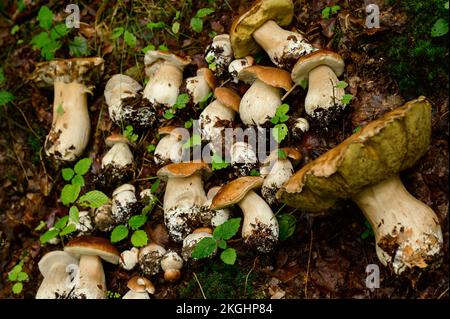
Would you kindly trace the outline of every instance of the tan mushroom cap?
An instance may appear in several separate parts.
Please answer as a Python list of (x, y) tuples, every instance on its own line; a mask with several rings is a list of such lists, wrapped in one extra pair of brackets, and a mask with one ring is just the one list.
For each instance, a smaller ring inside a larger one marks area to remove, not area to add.
[(176, 137), (180, 138), (184, 135), (178, 130), (183, 130), (185, 129), (180, 127), (174, 126), (163, 126), (158, 129), (158, 134), (163, 135), (175, 134)]
[(203, 76), (207, 83), (209, 87), (213, 90), (217, 87), (217, 82), (215, 77), (212, 71), (208, 68), (201, 68), (197, 70), (197, 75)]
[(198, 172), (203, 173), (207, 173), (211, 172), (209, 165), (205, 162), (182, 162), (180, 163), (172, 163), (165, 166), (158, 170), (157, 176), (163, 179), (166, 179), (170, 177), (188, 177)]
[(119, 143), (129, 143), (129, 140), (121, 134), (119, 133), (114, 133), (107, 137), (105, 141), (105, 142), (107, 146), (112, 147), (114, 144)]
[(313, 52), (307, 55), (300, 57), (294, 66), (291, 73), (292, 80), (299, 85), (305, 78), (307, 81), (309, 72), (315, 68), (321, 65), (325, 65), (331, 68), (338, 78), (344, 72), (345, 64), (341, 56), (333, 51), (325, 50), (321, 49)]
[(211, 204), (211, 209), (218, 210), (237, 203), (241, 201), (249, 191), (261, 187), (265, 178), (258, 176), (246, 176), (238, 178), (223, 186), (214, 197)]
[(78, 259), (64, 251), (52, 251), (47, 253), (41, 258), (41, 259), (38, 264), (38, 267), (41, 273), (44, 277), (46, 277), (54, 264), (56, 263), (60, 263), (66, 265), (66, 266), (72, 264), (78, 264)]
[(97, 71), (103, 71), (104, 61), (101, 57), (90, 57), (88, 58), (57, 59), (50, 61), (37, 63), (36, 68), (30, 77), (30, 79), (36, 82), (38, 86), (52, 86), (55, 80), (59, 80), (68, 83), (75, 81), (82, 83), (89, 79)]
[(288, 205), (300, 208), (305, 211), (314, 212), (324, 211), (331, 207), (340, 199), (350, 198), (356, 195), (366, 187), (380, 182), (405, 169), (412, 167), (420, 157), (424, 155), (428, 147), (431, 134), (431, 106), (425, 97), (420, 97), (388, 113), (381, 118), (372, 122), (334, 148), (303, 167), (289, 179), (277, 193), (276, 197)]
[(284, 90), (288, 91), (292, 88), (293, 84), (290, 73), (284, 70), (277, 68), (258, 65), (253, 65), (255, 66), (250, 66), (243, 69), (238, 73), (238, 78), (243, 81), (250, 84), (254, 82), (257, 78), (268, 85), (279, 88), (283, 88)]
[(241, 99), (241, 97), (234, 91), (228, 88), (224, 87), (219, 87), (214, 90), (214, 95), (217, 100), (222, 104), (236, 112), (239, 112), (239, 107)]
[(280, 159), (280, 157), (278, 151), (283, 150), (286, 155), (286, 157), (295, 161), (297, 161), (301, 159), (301, 154), (296, 148), (292, 147), (286, 147), (278, 149), (277, 149), (271, 152), (269, 156), (265, 159), (263, 163), (267, 163), (274, 160)]
[(118, 264), (120, 255), (118, 250), (111, 244), (109, 240), (104, 238), (91, 236), (81, 236), (73, 239), (66, 244), (63, 250), (77, 257), (83, 255), (90, 255), (97, 256), (106, 261), (113, 264)]
[(167, 51), (150, 50), (145, 54), (144, 61), (146, 67), (147, 67), (159, 61), (166, 61), (171, 63), (177, 66), (178, 67), (183, 68), (189, 64), (190, 64), (192, 60), (189, 56), (183, 57), (177, 55)]
[(290, 24), (292, 20), (294, 12), (294, 8), (292, 0), (259, 0), (254, 3), (250, 9), (233, 21), (230, 32), (230, 40), (235, 58), (241, 58), (258, 52), (260, 48), (252, 36), (253, 32), (263, 25), (267, 21), (272, 20), (281, 26), (286, 26)]
[(134, 276), (128, 281), (127, 286), (132, 291), (140, 293), (147, 292), (151, 294), (154, 294), (155, 290), (155, 288), (152, 282), (146, 278), (138, 276)]
[(212, 229), (209, 227), (202, 227), (198, 228), (191, 232), (194, 233), (201, 233), (203, 232), (211, 234), (213, 233)]

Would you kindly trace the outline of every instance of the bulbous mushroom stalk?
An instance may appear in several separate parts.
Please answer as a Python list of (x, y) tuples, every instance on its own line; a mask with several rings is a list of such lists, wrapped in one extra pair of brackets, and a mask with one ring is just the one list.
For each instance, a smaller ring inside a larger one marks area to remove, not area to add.
[(104, 59), (96, 57), (94, 58), (79, 58), (51, 61), (38, 63), (35, 70), (31, 76), (32, 80), (36, 81), (38, 86), (54, 86), (53, 116), (52, 125), (49, 134), (47, 135), (44, 147), (47, 155), (63, 161), (74, 161), (83, 153), (88, 143), (90, 134), (90, 122), (87, 104), (87, 93), (90, 93), (92, 88), (85, 84), (95, 71), (102, 71)]
[(135, 210), (138, 205), (137, 200), (135, 194), (135, 187), (130, 184), (124, 184), (119, 187), (115, 189), (112, 195), (112, 211), (111, 209), (112, 216), (116, 224), (125, 223), (133, 214)]
[(247, 56), (247, 57), (239, 59), (234, 60), (230, 63), (228, 67), (228, 71), (232, 79), (232, 82), (236, 83), (240, 82), (239, 81), (238, 75), (240, 71), (247, 67), (254, 65), (254, 58), (251, 56)]
[(165, 248), (155, 243), (151, 243), (141, 248), (139, 251), (138, 259), (139, 265), (143, 273), (147, 276), (151, 276), (157, 274), (160, 270), (160, 264), (162, 258), (166, 252)]
[(301, 34), (285, 30), (280, 27), (289, 25), (292, 20), (294, 12), (294, 8), (292, 0), (259, 0), (254, 3), (252, 7), (232, 22), (230, 35), (235, 58), (240, 58), (250, 54), (256, 53), (259, 49), (258, 45), (262, 47), (269, 56), (272, 62), (278, 67), (290, 70), (293, 64), (302, 56), (308, 54), (314, 50), (314, 49)]
[(307, 120), (307, 119), (301, 117), (296, 119), (295, 120), (295, 121), (291, 128), (293, 137), (296, 139), (300, 139), (307, 131), (309, 131), (310, 126), (308, 121)]
[(134, 276), (128, 281), (127, 286), (130, 290), (121, 298), (124, 299), (150, 299), (149, 293), (150, 294), (154, 294), (155, 292), (155, 288), (151, 281), (144, 277)]
[(181, 274), (180, 269), (181, 271), (183, 265), (183, 261), (182, 258), (174, 251), (170, 250), (166, 252), (166, 254), (162, 257), (161, 262), (161, 268), (164, 272), (164, 279), (167, 281), (172, 282), (177, 281), (180, 277)]
[(155, 149), (154, 154), (154, 162), (158, 165), (164, 165), (170, 162), (177, 163), (182, 161), (187, 149), (182, 147), (185, 142), (183, 138), (185, 129), (172, 126), (160, 127), (157, 134), (164, 135), (158, 143)]
[[(192, 253), (194, 250), (198, 242), (204, 238), (213, 238), (212, 231), (212, 229), (207, 227), (202, 227), (204, 228), (200, 228), (196, 229), (190, 234), (185, 237), (183, 241), (182, 256), (185, 261), (189, 261), (192, 257)], [(212, 253), (211, 252), (210, 258), (214, 256), (217, 250), (216, 248)]]
[(239, 109), (240, 117), (243, 123), (249, 125), (255, 125), (260, 126), (269, 121), (275, 115), (277, 107), (282, 104), (282, 89), (289, 91), (292, 87), (292, 82), (290, 74), (283, 70), (271, 67), (256, 65), (241, 70), (238, 75), (239, 79), (251, 85), (242, 98)]
[(228, 66), (233, 58), (233, 54), (230, 40), (230, 36), (227, 34), (221, 34), (214, 37), (212, 42), (207, 48), (205, 52), (205, 60), (210, 66), (216, 76), (219, 77), (223, 76), (226, 72)]
[(212, 72), (207, 68), (201, 68), (197, 70), (195, 77), (191, 77), (186, 79), (182, 90), (185, 90), (189, 96), (191, 102), (195, 105), (205, 100), (209, 93), (215, 89), (217, 85), (216, 80)]
[(419, 201), (407, 192), (397, 174), (402, 170), (412, 167), (427, 151), (431, 135), (431, 105), (423, 96), (384, 115), (381, 119), (375, 120), (334, 148), (303, 167), (289, 179), (277, 193), (277, 198), (290, 205), (312, 213), (329, 209), (340, 199), (351, 198), (357, 203), (370, 223), (375, 235), (377, 254), (382, 263), (391, 267), (396, 274), (415, 268), (424, 268), (439, 262), (443, 239), (439, 219), (430, 207)]
[(108, 204), (105, 204), (100, 207), (96, 210), (94, 218), (94, 222), (96, 229), (97, 229), (103, 232), (108, 232), (112, 230), (116, 223), (112, 215), (112, 205)]
[(257, 194), (252, 190), (262, 186), (263, 178), (259, 177), (246, 176), (234, 180), (221, 188), (212, 201), (211, 208), (215, 210), (224, 208), (233, 204), (238, 204), (242, 211), (244, 216), (242, 227), (242, 235), (245, 244), (256, 249), (261, 252), (266, 253), (273, 250), (278, 241), (279, 235), (279, 229), (278, 222), (269, 205)]
[(256, 154), (251, 145), (245, 142), (240, 141), (233, 144), (230, 149), (230, 154), (231, 166), (235, 169), (238, 176), (247, 176), (253, 168), (257, 167), (258, 160)]
[(191, 61), (190, 57), (184, 58), (180, 57), (168, 52), (158, 51), (151, 50), (147, 52), (144, 58), (145, 68), (146, 75), (150, 78), (143, 92), (143, 96), (151, 102), (155, 106), (161, 104), (167, 107), (173, 106), (176, 102), (181, 84), (182, 84), (184, 67), (188, 65)]
[(142, 87), (137, 81), (130, 77), (126, 75), (120, 74), (114, 74), (108, 81), (105, 86), (104, 96), (108, 109), (109, 115), (113, 122), (120, 124), (123, 120), (125, 115), (124, 110), (123, 99), (131, 97), (136, 97), (138, 93), (142, 88)]
[(134, 158), (128, 144), (129, 143), (128, 139), (120, 134), (113, 134), (106, 139), (106, 145), (111, 147), (105, 155), (103, 156), (101, 166), (101, 171), (98, 177), (104, 184), (109, 186), (127, 181), (131, 179), (133, 175), (135, 166), (134, 163)]
[(208, 208), (206, 195), (203, 187), (202, 174), (210, 171), (209, 166), (203, 162), (185, 162), (166, 165), (157, 172), (157, 176), (167, 181), (163, 206), (165, 223), (170, 235), (174, 241), (181, 242), (185, 236), (192, 232), (193, 229), (206, 225), (210, 225), (211, 218), (211, 214)]

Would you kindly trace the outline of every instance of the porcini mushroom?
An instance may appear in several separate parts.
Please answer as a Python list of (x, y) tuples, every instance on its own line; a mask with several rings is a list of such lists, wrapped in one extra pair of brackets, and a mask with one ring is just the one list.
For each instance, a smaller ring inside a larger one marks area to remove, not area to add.
[(294, 13), (294, 6), (292, 0), (257, 0), (251, 8), (233, 21), (230, 32), (230, 38), (235, 58), (241, 58), (258, 52), (260, 47), (264, 49), (274, 64), (281, 68), (289, 69), (298, 58), (313, 51), (313, 48), (301, 34), (282, 29), (280, 26), (286, 26), (291, 23)]
[(164, 279), (167, 281), (171, 282), (176, 281), (179, 279), (181, 274), (180, 270), (183, 266), (183, 262), (182, 258), (174, 251), (170, 250), (165, 253), (161, 260), (161, 268), (164, 272)]
[(238, 74), (241, 70), (254, 64), (254, 58), (251, 56), (247, 56), (247, 57), (239, 59), (234, 60), (230, 63), (228, 67), (228, 71), (232, 78), (232, 82), (237, 83), (239, 82)]
[(120, 255), (119, 262), (119, 266), (126, 270), (131, 270), (137, 265), (138, 261), (139, 249), (135, 247), (133, 247), (129, 250), (124, 250)]
[(38, 263), (39, 272), (40, 271), (44, 278), (40, 285), (35, 297), (37, 299), (55, 299), (68, 297), (69, 289), (70, 288), (68, 284), (69, 275), (67, 271), (67, 266), (72, 265), (78, 265), (78, 259), (63, 251), (52, 251), (45, 254)]
[(77, 58), (61, 60), (56, 60), (38, 63), (31, 77), (40, 86), (54, 86), (53, 116), (52, 125), (49, 134), (47, 135), (44, 148), (47, 155), (60, 160), (69, 161), (74, 161), (83, 153), (88, 143), (90, 134), (90, 122), (87, 104), (87, 93), (90, 93), (92, 88), (86, 84), (95, 71), (103, 70), (103, 59), (98, 57), (91, 58)]
[(105, 280), (105, 276), (101, 260), (117, 265), (119, 261), (119, 252), (108, 240), (103, 238), (90, 236), (83, 236), (70, 240), (64, 248), (64, 251), (80, 259), (79, 264), (79, 284), (75, 287), (74, 296), (80, 299), (105, 299), (107, 289)]
[(134, 276), (128, 281), (127, 286), (130, 290), (121, 298), (124, 299), (150, 299), (149, 293), (150, 294), (154, 294), (155, 292), (155, 288), (151, 281), (144, 277)]
[(164, 135), (158, 143), (155, 149), (154, 154), (154, 162), (158, 165), (163, 165), (172, 162), (174, 163), (181, 162), (184, 156), (186, 151), (183, 145), (185, 142), (183, 139), (184, 133), (183, 135), (184, 129), (173, 126), (167, 126), (159, 128), (158, 133), (160, 135)]
[(256, 167), (258, 162), (256, 154), (251, 144), (244, 142), (240, 141), (234, 143), (230, 148), (230, 158), (232, 167), (234, 168), (239, 176), (244, 176), (248, 175), (251, 170)]
[(307, 120), (307, 119), (301, 117), (296, 119), (295, 118), (294, 126), (293, 124), (291, 130), (294, 138), (298, 139), (304, 135), (309, 129), (310, 128), (309, 123)]
[[(213, 238), (212, 231), (213, 230), (207, 227), (203, 227), (201, 228), (195, 229), (192, 233), (186, 236), (183, 241), (182, 256), (185, 261), (187, 261), (192, 258), (192, 253), (194, 250), (198, 242), (204, 238)], [(215, 249), (211, 254), (211, 255), (207, 257), (211, 257), (215, 255), (217, 249)]]
[(165, 248), (155, 243), (151, 243), (139, 249), (138, 261), (141, 269), (143, 273), (147, 276), (151, 276), (157, 274), (160, 270), (160, 263), (162, 258), (166, 252)]
[(239, 109), (240, 117), (243, 123), (249, 125), (256, 125), (260, 126), (269, 121), (275, 115), (277, 107), (282, 104), (282, 93), (281, 89), (288, 91), (291, 89), (292, 85), (291, 75), (286, 71), (272, 67), (254, 65), (241, 70), (238, 75), (239, 79), (251, 85), (242, 98)]
[(423, 96), (388, 113), (381, 118), (370, 123), (337, 146), (303, 167), (288, 180), (276, 195), (282, 202), (308, 212), (324, 211), (333, 206), (339, 199), (352, 198), (363, 212), (370, 224), (375, 236), (377, 255), (381, 262), (392, 267), (395, 273), (399, 274), (406, 270), (416, 267), (423, 268), (434, 263), (439, 255), (443, 242), (442, 233), (438, 218), (431, 208), (415, 198), (407, 191), (398, 175), (400, 171), (413, 166), (427, 151), (431, 134), (431, 105)]
[(262, 177), (246, 176), (234, 180), (223, 186), (212, 200), (211, 209), (215, 210), (224, 208), (234, 204), (238, 204), (242, 211), (244, 217), (242, 227), (242, 236), (245, 242), (248, 246), (256, 248), (258, 251), (266, 253), (273, 250), (278, 241), (279, 233), (279, 229), (278, 222), (269, 205), (253, 190), (262, 186), (264, 180)]
[(207, 206), (207, 198), (203, 186), (202, 175), (211, 171), (207, 163), (201, 162), (183, 162), (166, 165), (157, 172), (158, 177), (167, 181), (163, 205), (165, 223), (170, 235), (174, 241), (179, 242), (195, 228), (201, 226), (210, 224), (211, 216), (210, 212)]
[(112, 209), (111, 211), (114, 221), (118, 224), (126, 222), (131, 216), (137, 205), (137, 200), (135, 194), (135, 187), (130, 184), (123, 184), (114, 190), (112, 197)]
[(212, 72), (207, 68), (201, 68), (196, 71), (196, 76), (185, 79), (185, 89), (191, 100), (194, 105), (196, 105), (205, 99), (211, 91), (215, 89), (217, 85), (216, 80)]
[(191, 61), (190, 57), (183, 58), (169, 52), (151, 50), (146, 53), (144, 59), (146, 74), (150, 79), (144, 89), (143, 96), (147, 99), (154, 105), (161, 104), (165, 106), (173, 106), (176, 102), (181, 84), (182, 84), (184, 67), (188, 65)]
[(341, 56), (334, 52), (326, 50), (319, 50), (300, 58), (292, 70), (291, 74), (293, 81), (297, 84), (301, 84), (304, 80), (308, 79), (308, 91), (305, 100), (305, 111), (310, 117), (315, 118), (322, 122), (326, 125), (335, 118), (335, 114), (339, 114), (343, 109), (342, 99), (345, 93), (343, 88), (338, 87), (338, 77), (343, 73), (345, 64)]
[(112, 230), (116, 223), (112, 215), (112, 205), (108, 204), (107, 204), (100, 206), (95, 212), (94, 221), (96, 229), (101, 230), (99, 231), (107, 232)]
[(127, 138), (120, 134), (111, 134), (106, 140), (106, 145), (111, 147), (102, 159), (102, 172), (100, 173), (107, 182), (107, 184), (123, 182), (132, 178), (134, 171), (134, 160), (133, 155), (128, 145), (129, 142)]
[(215, 74), (219, 77), (225, 74), (228, 66), (233, 58), (233, 54), (231, 45), (230, 40), (230, 36), (227, 34), (221, 34), (214, 37), (212, 43), (206, 48), (205, 55), (205, 59), (208, 64), (214, 64), (214, 68), (210, 66)]
[[(211, 225), (211, 226), (216, 227), (222, 224), (228, 220), (230, 215), (230, 213), (229, 209), (225, 208), (223, 209), (219, 209), (212, 212)], [(210, 205), (212, 201), (212, 200), (219, 190), (220, 190), (221, 186), (215, 186), (211, 188), (210, 188), (208, 192), (207, 193), (207, 198), (209, 202)]]

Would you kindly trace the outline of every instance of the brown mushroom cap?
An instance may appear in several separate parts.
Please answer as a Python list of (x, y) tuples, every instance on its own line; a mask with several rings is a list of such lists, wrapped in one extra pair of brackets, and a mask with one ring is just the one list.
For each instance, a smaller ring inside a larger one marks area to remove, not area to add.
[(90, 255), (97, 256), (110, 263), (114, 264), (118, 264), (120, 255), (118, 250), (110, 243), (110, 241), (104, 238), (91, 236), (81, 236), (73, 239), (64, 246), (64, 251), (78, 257), (82, 255)]
[(99, 57), (91, 57), (89, 58), (54, 59), (56, 60), (44, 62), (40, 62), (36, 64), (36, 68), (30, 77), (30, 79), (36, 82), (38, 86), (52, 86), (55, 80), (63, 81), (67, 83), (76, 81), (82, 83), (89, 80), (92, 75), (98, 71), (103, 72), (104, 60)]
[(171, 63), (177, 66), (178, 67), (183, 68), (189, 64), (191, 63), (191, 58), (189, 56), (185, 57), (181, 57), (170, 52), (166, 51), (150, 50), (145, 54), (144, 61), (146, 67), (147, 67), (159, 61), (166, 61)]
[(224, 87), (219, 87), (214, 90), (214, 95), (217, 100), (222, 104), (236, 112), (239, 112), (239, 107), (241, 99), (241, 97), (234, 91), (228, 88)]
[(277, 68), (258, 65), (253, 65), (255, 66), (250, 66), (243, 69), (238, 73), (238, 78), (243, 81), (250, 84), (254, 82), (257, 78), (268, 85), (279, 88), (283, 88), (284, 90), (288, 91), (292, 88), (293, 84), (290, 73), (284, 70)]
[(129, 140), (121, 134), (117, 133), (113, 133), (108, 137), (106, 138), (105, 142), (107, 146), (112, 147), (114, 144), (119, 143), (129, 143)]
[(78, 264), (78, 259), (64, 251), (53, 251), (46, 253), (41, 259), (38, 264), (38, 267), (41, 273), (44, 277), (46, 277), (55, 263), (60, 263), (66, 265), (66, 266), (70, 264)]
[(291, 75), (292, 79), (295, 83), (300, 84), (304, 79), (308, 80), (308, 75), (310, 71), (318, 66), (323, 65), (330, 67), (338, 78), (344, 71), (345, 63), (340, 55), (332, 51), (322, 49), (313, 52), (307, 55), (300, 57), (294, 66), (292, 70)]
[(249, 191), (262, 186), (264, 178), (259, 176), (247, 176), (238, 178), (223, 186), (214, 197), (211, 204), (211, 209), (217, 210), (237, 203), (242, 200)]
[(424, 155), (428, 147), (431, 134), (431, 106), (425, 97), (420, 97), (388, 113), (381, 118), (372, 122), (337, 146), (313, 161), (307, 164), (291, 177), (276, 194), (277, 198), (289, 205), (310, 212), (317, 212), (329, 209), (340, 199), (350, 198), (356, 195), (366, 187), (380, 182), (405, 169), (412, 167), (420, 157)]
[(294, 12), (294, 8), (292, 0), (259, 0), (254, 3), (250, 9), (233, 21), (230, 32), (230, 40), (235, 58), (241, 58), (258, 52), (260, 48), (252, 36), (253, 32), (263, 25), (267, 21), (272, 20), (282, 27), (290, 24), (292, 20)]
[(202, 227), (198, 228), (192, 231), (192, 233), (200, 233), (205, 232), (211, 234), (213, 233), (212, 229), (209, 227)]
[(163, 179), (166, 179), (170, 177), (188, 177), (198, 172), (203, 173), (207, 173), (212, 172), (208, 164), (204, 162), (182, 162), (180, 163), (175, 163), (169, 164), (165, 166), (158, 170), (157, 176)]
[(292, 147), (285, 147), (283, 148), (277, 149), (271, 152), (269, 156), (265, 159), (263, 163), (267, 163), (274, 160), (280, 159), (278, 151), (283, 150), (286, 155), (286, 157), (292, 159), (293, 161), (297, 161), (301, 159), (301, 154), (296, 148)]
[(213, 90), (216, 88), (217, 84), (216, 79), (212, 71), (208, 68), (201, 68), (197, 70), (197, 75), (203, 76), (209, 87)]
[(154, 294), (155, 290), (155, 288), (151, 281), (144, 277), (136, 276), (134, 276), (128, 281), (127, 286), (132, 291), (140, 293), (147, 292), (151, 294)]
[(163, 135), (175, 134), (178, 138), (179, 138), (183, 137), (182, 133), (177, 131), (179, 130), (177, 129), (183, 130), (185, 129), (180, 127), (174, 126), (163, 126), (158, 129), (158, 134)]

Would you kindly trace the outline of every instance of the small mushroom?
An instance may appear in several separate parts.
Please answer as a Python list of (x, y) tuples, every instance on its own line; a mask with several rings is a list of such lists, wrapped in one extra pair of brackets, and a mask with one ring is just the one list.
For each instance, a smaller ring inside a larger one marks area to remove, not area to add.
[(278, 241), (279, 235), (279, 228), (277, 219), (268, 204), (257, 194), (252, 190), (262, 186), (263, 182), (262, 177), (245, 176), (234, 180), (223, 186), (212, 200), (211, 209), (215, 210), (224, 208), (237, 203), (242, 210), (244, 218), (242, 226), (242, 235), (245, 244), (256, 249), (261, 252), (266, 253), (273, 250)]
[(164, 165), (170, 162), (177, 163), (182, 161), (186, 152), (185, 148), (183, 148), (183, 144), (185, 143), (184, 138), (183, 140), (185, 129), (172, 126), (160, 127), (157, 134), (164, 135), (158, 143), (155, 149), (154, 154), (154, 162), (158, 165)]
[(213, 64), (215, 67), (212, 68), (214, 73), (219, 77), (223, 76), (226, 72), (228, 66), (233, 58), (233, 54), (230, 40), (230, 36), (227, 34), (221, 34), (214, 37), (212, 42), (207, 48), (205, 52), (205, 59), (208, 64)]
[(144, 277), (134, 276), (128, 281), (127, 286), (130, 290), (121, 298), (124, 299), (150, 299), (149, 293), (150, 294), (154, 294), (155, 292), (155, 288), (151, 281)]
[(95, 213), (94, 222), (96, 229), (97, 229), (103, 232), (107, 232), (111, 231), (116, 224), (112, 215), (112, 205), (108, 204), (106, 204), (101, 206), (97, 209)]
[(183, 79), (183, 70), (191, 61), (190, 57), (183, 58), (168, 52), (151, 50), (146, 53), (144, 58), (145, 68), (145, 72), (150, 79), (144, 89), (143, 96), (147, 99), (154, 105), (161, 104), (168, 107), (173, 106), (176, 102)]
[(104, 59), (97, 57), (93, 58), (77, 58), (61, 60), (56, 60), (38, 63), (34, 72), (31, 77), (40, 86), (53, 86), (54, 90), (53, 115), (52, 125), (49, 133), (46, 138), (44, 148), (47, 155), (63, 161), (74, 161), (83, 153), (88, 143), (90, 134), (90, 122), (87, 104), (87, 93), (91, 92), (92, 87), (89, 87), (85, 84), (95, 71), (103, 70)]
[(310, 117), (315, 118), (326, 125), (330, 122), (342, 111), (344, 107), (341, 101), (345, 93), (343, 88), (336, 87), (339, 81), (338, 77), (343, 73), (345, 64), (340, 55), (331, 51), (325, 50), (319, 50), (299, 58), (293, 69), (291, 75), (294, 82), (299, 84), (308, 78), (308, 91), (305, 100), (305, 111)]
[[(212, 231), (210, 228), (205, 227), (194, 230), (192, 233), (185, 237), (183, 241), (182, 256), (185, 261), (187, 261), (192, 258), (192, 253), (195, 248), (195, 247), (199, 241), (206, 237), (213, 238)], [(214, 250), (209, 257), (213, 257), (215, 255), (216, 251), (217, 250)]]
[[(225, 208), (226, 209), (221, 209), (213, 211), (212, 210), (211, 226), (216, 227), (222, 224), (228, 220), (230, 215), (230, 213), (229, 209)], [(214, 197), (220, 189), (222, 187), (218, 186), (217, 186), (210, 188), (207, 194), (207, 198), (209, 202), (210, 205), (212, 203), (211, 202)]]
[(294, 13), (294, 6), (292, 0), (257, 0), (250, 9), (234, 20), (231, 27), (230, 36), (232, 46), (235, 58), (241, 58), (258, 52), (261, 46), (265, 50), (274, 64), (281, 68), (290, 69), (298, 58), (313, 51), (313, 48), (301, 34), (282, 29), (280, 26), (286, 26), (291, 23)]
[(134, 211), (137, 204), (137, 200), (135, 194), (135, 187), (130, 184), (123, 184), (114, 190), (112, 197), (112, 211), (111, 209), (112, 216), (116, 224), (124, 223), (130, 218)]
[(240, 71), (247, 67), (254, 65), (254, 58), (251, 56), (247, 56), (247, 57), (239, 59), (234, 60), (230, 63), (228, 67), (228, 71), (232, 78), (232, 82), (236, 83), (240, 82), (239, 81), (238, 75)]
[(427, 152), (431, 135), (431, 105), (423, 96), (388, 113), (381, 118), (370, 123), (337, 146), (303, 167), (290, 178), (277, 193), (277, 198), (289, 205), (311, 213), (328, 210), (341, 199), (350, 198), (359, 206), (369, 222), (374, 233), (378, 258), (385, 265), (390, 265), (397, 274), (416, 267), (423, 268), (438, 262), (443, 242), (442, 232), (438, 218), (431, 208), (415, 198), (407, 191), (399, 177), (398, 172), (411, 167)]
[(45, 254), (38, 263), (39, 272), (40, 271), (44, 278), (40, 285), (35, 297), (37, 299), (53, 299), (64, 298), (68, 296), (69, 290), (70, 288), (68, 284), (69, 275), (67, 271), (67, 266), (72, 265), (78, 265), (78, 259), (63, 251), (53, 251)]
[(205, 192), (203, 186), (202, 175), (211, 171), (208, 165), (203, 162), (184, 162), (166, 165), (157, 172), (158, 177), (167, 181), (163, 205), (165, 223), (171, 237), (176, 242), (181, 242), (185, 236), (192, 232), (192, 230), (199, 226), (210, 225), (211, 217)]
[(126, 270), (131, 270), (137, 265), (138, 261), (139, 249), (135, 247), (133, 247), (129, 250), (124, 250), (120, 255), (119, 262), (119, 266)]
[(295, 122), (291, 129), (293, 137), (297, 139), (300, 139), (303, 135), (305, 133), (310, 129), (309, 122), (308, 123), (307, 119), (301, 117), (296, 119), (295, 118)]
[(207, 68), (201, 68), (196, 71), (197, 76), (188, 78), (185, 81), (185, 89), (189, 96), (193, 104), (196, 105), (205, 99), (211, 91), (215, 89), (217, 85), (216, 80), (212, 72)]
[(154, 243), (150, 243), (139, 250), (138, 262), (143, 273), (147, 276), (151, 276), (157, 274), (160, 270), (160, 264), (162, 258), (166, 252), (165, 248), (161, 246)]
[(177, 281), (180, 277), (181, 274), (180, 269), (181, 271), (183, 265), (183, 261), (182, 258), (174, 251), (170, 250), (165, 253), (161, 260), (161, 268), (164, 272), (164, 279), (167, 281), (172, 282)]
[(261, 190), (262, 197), (271, 205), (276, 202), (275, 194), (286, 181), (292, 176), (294, 169), (290, 159), (296, 161), (301, 158), (301, 154), (295, 148), (283, 148), (275, 150), (264, 160), (260, 169), (261, 176), (264, 177), (264, 181)]
[(119, 253), (115, 247), (106, 239), (98, 237), (88, 236), (84, 236), (82, 237), (78, 237), (68, 242), (64, 248), (64, 251), (80, 259), (79, 264), (79, 283), (74, 289), (73, 296), (79, 299), (105, 299), (107, 289), (105, 280), (105, 276), (101, 260), (117, 265), (119, 261)]
[(237, 171), (238, 176), (247, 176), (253, 168), (255, 168), (258, 162), (256, 154), (251, 145), (245, 142), (237, 142), (232, 145), (230, 149), (230, 155), (231, 163), (232, 167)]
[(251, 85), (242, 98), (239, 109), (240, 117), (243, 123), (249, 125), (256, 125), (260, 126), (269, 121), (275, 114), (277, 109), (282, 103), (282, 89), (289, 91), (292, 86), (291, 74), (283, 70), (271, 67), (262, 66), (258, 65), (254, 65), (241, 70), (238, 75), (239, 79)]

